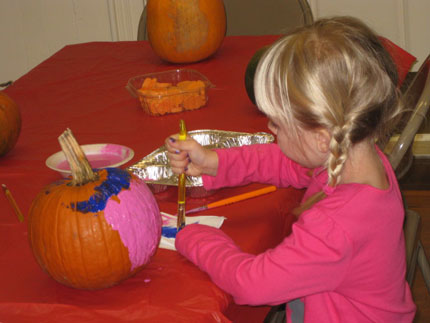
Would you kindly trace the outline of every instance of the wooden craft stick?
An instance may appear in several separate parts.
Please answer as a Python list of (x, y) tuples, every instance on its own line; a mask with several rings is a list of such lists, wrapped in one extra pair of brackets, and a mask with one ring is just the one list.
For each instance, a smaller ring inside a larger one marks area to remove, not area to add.
[(4, 192), (6, 197), (11, 205), (14, 211), (17, 216), (19, 221), (23, 223), (24, 219), (23, 215), (18, 206), (10, 191), (5, 184), (2, 184), (2, 188)]

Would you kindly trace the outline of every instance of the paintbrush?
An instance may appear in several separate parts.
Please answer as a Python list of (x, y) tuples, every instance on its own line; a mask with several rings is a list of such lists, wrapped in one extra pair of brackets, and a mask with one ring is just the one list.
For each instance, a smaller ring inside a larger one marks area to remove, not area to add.
[[(185, 225), (186, 218), (185, 217), (185, 200), (186, 187), (185, 185), (186, 177), (185, 173), (181, 173), (178, 178), (178, 208), (177, 225), (177, 229), (178, 231), (184, 227)], [(187, 136), (187, 132), (186, 128), (185, 123), (182, 119), (180, 121), (179, 128), (180, 126), (179, 139), (180, 141), (185, 140)]]
[(24, 221), (24, 218), (16, 202), (11, 193), (5, 184), (2, 184), (2, 187), (6, 197), (11, 205), (14, 211), (17, 216), (19, 221), (22, 222)]
[(268, 187), (237, 195), (227, 198), (214, 202), (208, 204), (203, 206), (199, 207), (186, 211), (186, 214), (194, 213), (197, 212), (223, 206), (241, 201), (269, 193), (275, 191), (277, 188), (274, 186), (268, 186)]

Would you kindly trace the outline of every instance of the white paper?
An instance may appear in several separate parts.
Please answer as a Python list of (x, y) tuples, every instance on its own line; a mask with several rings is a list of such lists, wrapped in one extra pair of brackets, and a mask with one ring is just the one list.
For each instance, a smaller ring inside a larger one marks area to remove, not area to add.
[[(186, 216), (186, 225), (190, 224), (197, 223), (204, 225), (206, 225), (217, 228), (221, 227), (226, 217), (219, 216), (207, 215), (201, 216)], [(163, 227), (166, 231), (170, 230), (175, 231), (177, 224), (177, 217), (161, 211)], [(163, 233), (158, 247), (171, 250), (176, 250), (175, 245), (175, 237), (166, 237)]]

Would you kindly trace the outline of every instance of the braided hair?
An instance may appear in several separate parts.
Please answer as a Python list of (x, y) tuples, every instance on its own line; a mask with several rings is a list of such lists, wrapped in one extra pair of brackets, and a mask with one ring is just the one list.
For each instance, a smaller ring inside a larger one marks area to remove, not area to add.
[(348, 157), (348, 150), (355, 144), (365, 140), (377, 140), (381, 138), (393, 128), (402, 109), (397, 83), (397, 71), (389, 53), (385, 50), (378, 37), (372, 30), (359, 20), (351, 17), (336, 17), (329, 19), (321, 19), (310, 25), (297, 29), (274, 43), (265, 53), (259, 63), (256, 73), (254, 85), (257, 104), (260, 110), (271, 118), (275, 118), (282, 121), (299, 140), (299, 130), (327, 129), (331, 135), (328, 157), (325, 166), (328, 172), (329, 185), (336, 186), (341, 178), (341, 172)]

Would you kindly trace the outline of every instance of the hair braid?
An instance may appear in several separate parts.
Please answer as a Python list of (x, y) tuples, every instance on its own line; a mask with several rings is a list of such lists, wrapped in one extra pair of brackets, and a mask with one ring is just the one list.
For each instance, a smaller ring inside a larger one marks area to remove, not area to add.
[(335, 126), (332, 130), (332, 136), (329, 145), (329, 150), (330, 152), (327, 161), (327, 167), (329, 180), (328, 181), (329, 185), (336, 186), (339, 182), (341, 178), (341, 172), (346, 161), (347, 160), (348, 150), (351, 144), (349, 136), (350, 130), (350, 125), (346, 123), (343, 127)]

